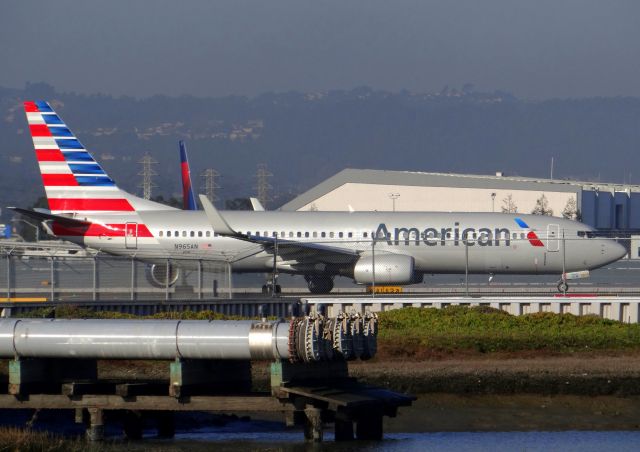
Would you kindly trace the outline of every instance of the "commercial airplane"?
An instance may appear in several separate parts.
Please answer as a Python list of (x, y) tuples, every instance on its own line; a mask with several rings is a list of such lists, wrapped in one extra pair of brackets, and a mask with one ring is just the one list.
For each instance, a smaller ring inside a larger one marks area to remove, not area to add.
[(329, 293), (336, 275), (352, 278), (356, 283), (405, 285), (420, 282), (426, 273), (537, 274), (556, 274), (561, 277), (560, 284), (566, 284), (566, 273), (593, 269), (611, 263), (626, 254), (625, 248), (613, 240), (593, 236), (594, 229), (582, 223), (554, 217), (521, 214), (417, 212), (344, 212), (218, 211), (205, 196), (199, 195), (204, 211), (180, 210), (137, 197), (120, 189), (64, 123), (46, 101), (28, 101), (24, 105), (50, 209), (47, 213), (15, 208), (19, 212), (43, 221), (54, 236), (115, 255), (131, 256), (149, 264), (148, 276), (155, 285), (164, 286), (175, 283), (180, 269), (198, 269), (212, 271), (224, 263), (236, 272), (267, 273), (273, 271), (304, 275), (311, 293)]

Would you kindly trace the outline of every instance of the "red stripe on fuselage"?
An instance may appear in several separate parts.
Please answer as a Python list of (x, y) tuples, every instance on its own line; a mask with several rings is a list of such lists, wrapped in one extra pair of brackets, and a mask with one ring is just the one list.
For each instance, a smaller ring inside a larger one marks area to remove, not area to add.
[(527, 235), (527, 239), (529, 240), (531, 245), (537, 247), (543, 247), (544, 245), (533, 231), (529, 231)]
[(42, 178), (44, 186), (77, 186), (79, 185), (73, 174), (42, 174)]
[(24, 105), (25, 112), (39, 112), (38, 108), (35, 103), (36, 102), (30, 101), (26, 101), (25, 100)]
[(37, 160), (40, 162), (64, 161), (65, 161), (65, 157), (59, 149), (35, 149)]
[[(85, 226), (73, 226), (63, 225), (54, 221), (52, 224), (52, 229), (55, 235), (59, 236), (90, 237), (125, 237), (125, 224), (112, 224), (102, 225), (93, 223)], [(146, 237), (154, 237), (145, 224), (137, 224), (137, 237), (141, 238)], [(135, 225), (129, 224), (130, 237), (135, 237)]]
[(52, 136), (52, 135), (47, 125), (36, 124), (33, 124), (29, 125), (32, 137), (48, 137)]
[(49, 198), (49, 203), (51, 211), (125, 211), (129, 212), (134, 210), (128, 200), (124, 199), (94, 199), (72, 198)]

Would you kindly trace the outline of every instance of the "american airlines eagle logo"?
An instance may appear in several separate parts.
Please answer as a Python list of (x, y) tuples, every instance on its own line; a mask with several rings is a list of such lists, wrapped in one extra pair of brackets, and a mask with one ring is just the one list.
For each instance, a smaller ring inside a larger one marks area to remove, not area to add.
[(521, 228), (525, 229), (529, 229), (526, 236), (532, 246), (537, 247), (543, 247), (544, 245), (537, 235), (534, 231), (530, 229), (526, 222), (525, 222), (520, 218), (515, 218), (514, 220)]

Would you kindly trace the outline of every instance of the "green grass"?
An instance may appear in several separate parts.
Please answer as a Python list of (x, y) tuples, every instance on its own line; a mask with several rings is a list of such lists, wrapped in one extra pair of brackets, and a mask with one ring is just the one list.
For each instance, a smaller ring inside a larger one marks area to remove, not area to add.
[(640, 349), (640, 324), (627, 324), (590, 315), (576, 316), (568, 314), (540, 313), (516, 316), (492, 308), (451, 306), (443, 309), (409, 308), (380, 313), (379, 343), (383, 347), (389, 347), (399, 351), (406, 350), (406, 354), (414, 354), (417, 350), (454, 351), (468, 350), (485, 353), (531, 350), (543, 350), (555, 352), (571, 352), (585, 350), (623, 350)]
[[(533, 351), (543, 351), (564, 353), (577, 351), (630, 350), (640, 350), (640, 324), (627, 324), (590, 315), (576, 316), (568, 314), (540, 313), (516, 316), (488, 307), (472, 307), (450, 306), (442, 309), (408, 308), (380, 313), (379, 344), (382, 353), (386, 351), (395, 356), (415, 356), (432, 352), (446, 352), (469, 351), (477, 353)], [(227, 316), (210, 311), (192, 312), (164, 312), (146, 317), (107, 311), (95, 311), (70, 305), (61, 305), (55, 309), (45, 308), (30, 313), (30, 317), (117, 319), (139, 318), (201, 320), (234, 320), (242, 317)]]
[(25, 318), (50, 318), (73, 319), (162, 319), (185, 320), (225, 320), (242, 319), (242, 317), (234, 316), (229, 316), (211, 311), (202, 311), (198, 312), (190, 311), (177, 312), (173, 311), (165, 312), (160, 312), (153, 315), (143, 317), (131, 314), (112, 311), (95, 311), (91, 309), (83, 308), (73, 305), (61, 305), (55, 308), (43, 308), (33, 310), (21, 316)]

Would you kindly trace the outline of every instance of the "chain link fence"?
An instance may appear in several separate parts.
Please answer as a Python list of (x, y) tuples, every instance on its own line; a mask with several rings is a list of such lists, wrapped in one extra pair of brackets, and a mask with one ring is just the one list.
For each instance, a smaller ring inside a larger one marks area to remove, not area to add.
[[(225, 255), (226, 260), (210, 261), (205, 253), (194, 253), (176, 260), (158, 256), (153, 267), (132, 257), (119, 257), (83, 249), (77, 246), (60, 242), (36, 243), (0, 242), (0, 298), (32, 297), (49, 300), (191, 300), (217, 298), (232, 298), (234, 293), (278, 295), (282, 285), (289, 292), (320, 294), (343, 292), (375, 297), (377, 293), (389, 294), (426, 289), (420, 268), (429, 267), (429, 274), (448, 273), (457, 274), (457, 293), (472, 295), (472, 275), (481, 275), (484, 280), (491, 275), (530, 273), (532, 278), (545, 278), (565, 293), (574, 280), (585, 278), (588, 274), (579, 270), (616, 251), (613, 246), (620, 242), (629, 251), (630, 239), (605, 239), (596, 243), (591, 232), (576, 236), (576, 231), (542, 231), (532, 236), (523, 232), (495, 231), (476, 232), (463, 234), (458, 231), (430, 231), (421, 233), (415, 229), (405, 229), (355, 238), (349, 232), (335, 233), (261, 231), (252, 235), (263, 245), (251, 245), (259, 249), (254, 253), (242, 252), (248, 257)], [(234, 275), (231, 268), (245, 259), (257, 259), (264, 267), (264, 273), (253, 275)], [(312, 246), (300, 247), (300, 242), (306, 242)]]

